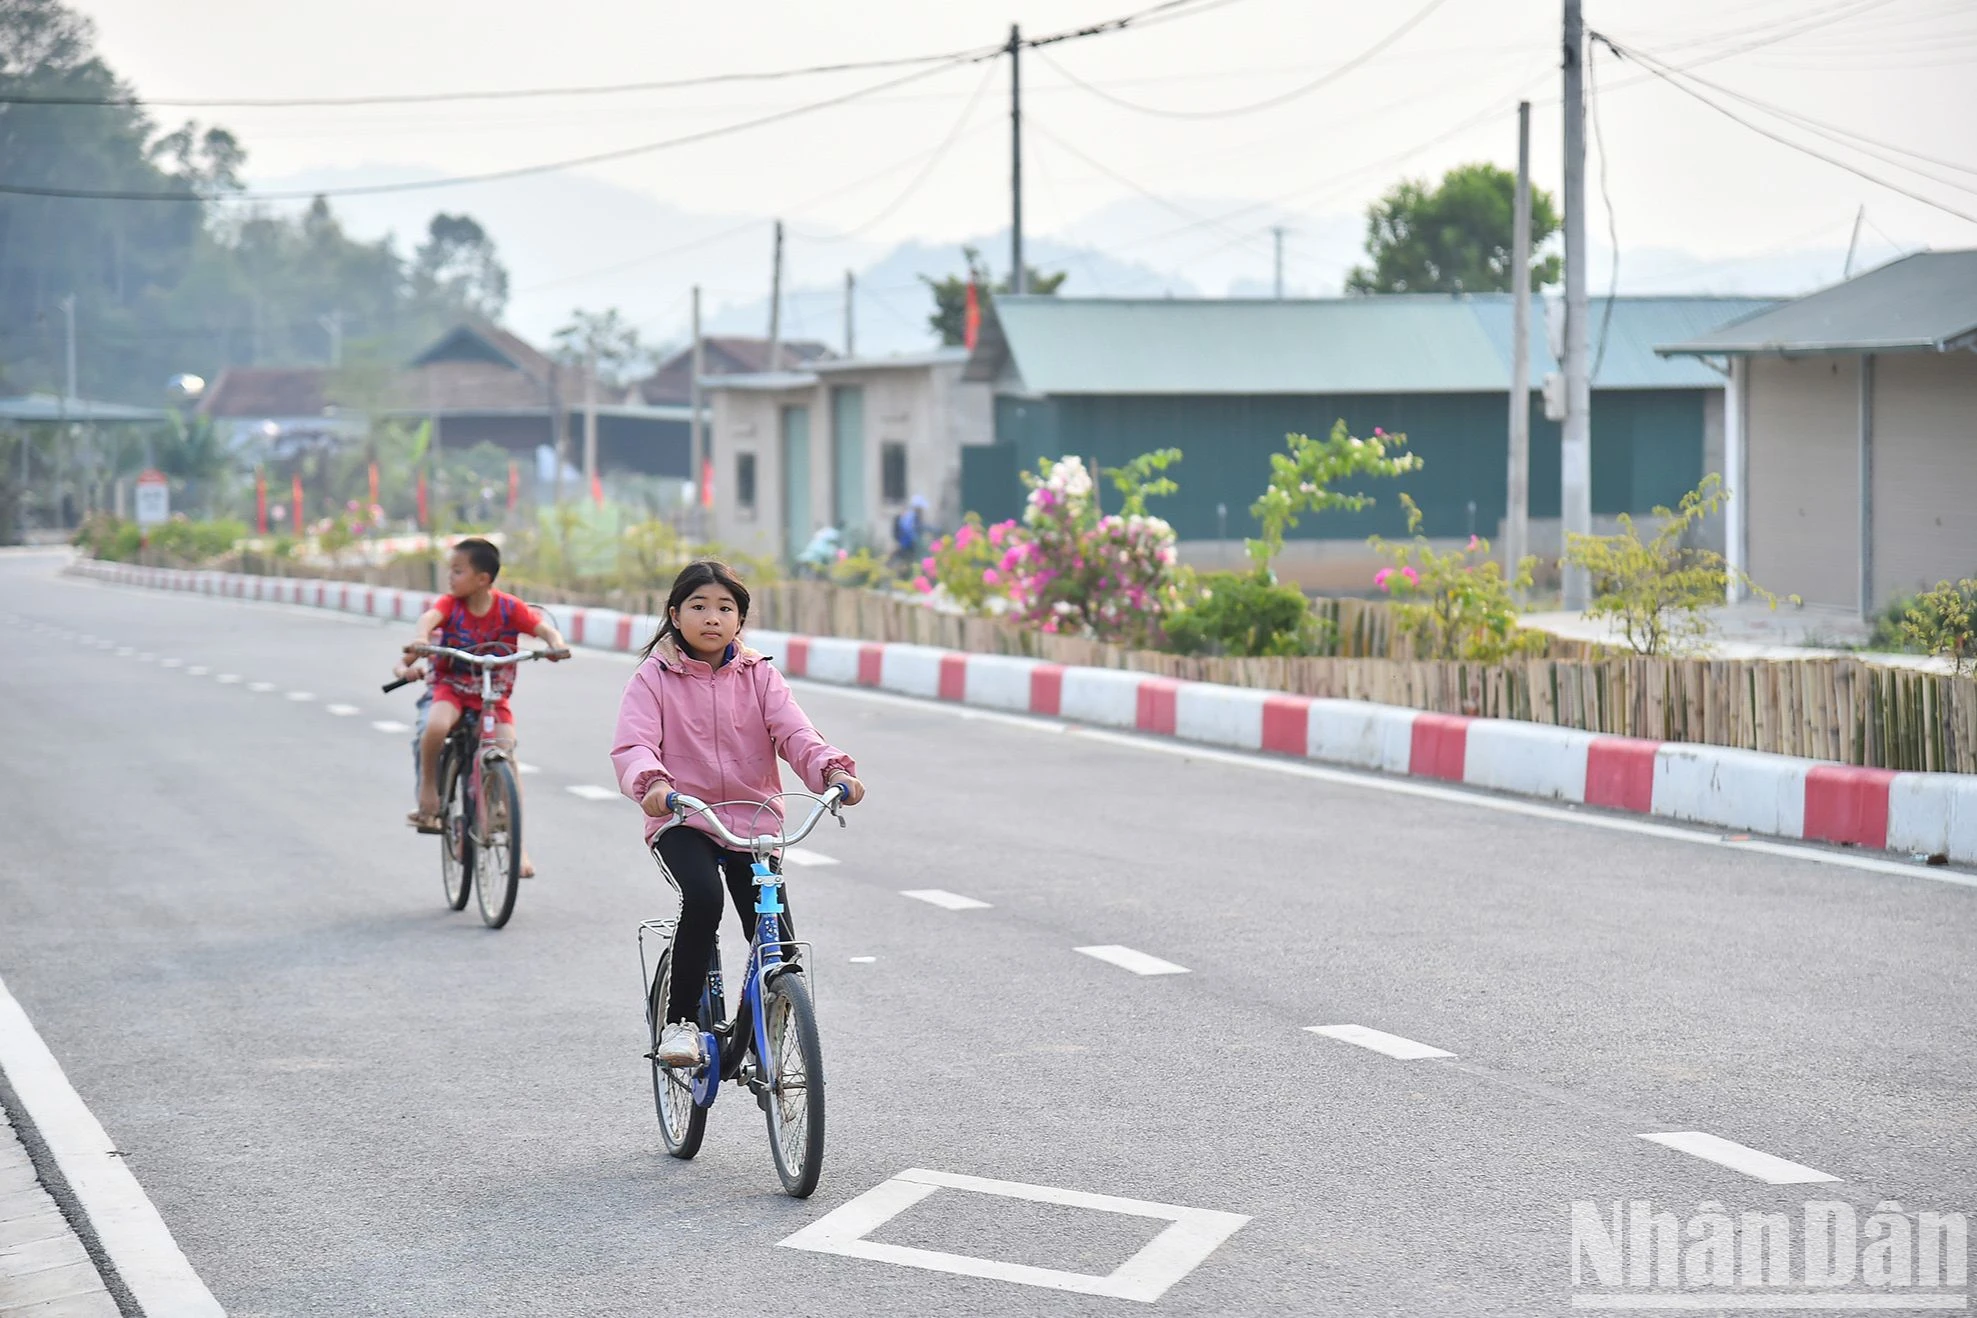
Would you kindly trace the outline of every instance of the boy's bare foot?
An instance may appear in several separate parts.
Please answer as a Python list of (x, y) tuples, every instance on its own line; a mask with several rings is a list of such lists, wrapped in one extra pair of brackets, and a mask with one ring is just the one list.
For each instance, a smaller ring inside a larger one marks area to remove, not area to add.
[(536, 877), (536, 871), (532, 860), (525, 850), (521, 862), (520, 877), (525, 879)]

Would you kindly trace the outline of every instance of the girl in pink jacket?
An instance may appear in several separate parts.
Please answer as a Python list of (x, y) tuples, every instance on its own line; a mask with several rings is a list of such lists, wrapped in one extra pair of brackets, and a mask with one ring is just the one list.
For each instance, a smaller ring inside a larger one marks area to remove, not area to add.
[[(713, 560), (690, 563), (676, 578), (668, 598), (666, 616), (621, 697), (612, 757), (621, 790), (646, 812), (645, 836), (682, 901), (673, 944), (673, 976), (658, 1058), (670, 1066), (697, 1066), (702, 1062), (700, 1033), (694, 1022), (717, 935), (724, 882), (749, 937), (753, 935), (755, 901), (750, 856), (723, 848), (697, 815), (669, 829), (675, 793), (709, 802), (763, 803), (722, 805), (715, 813), (739, 837), (773, 831), (781, 825), (779, 755), (816, 794), (842, 781), (851, 805), (865, 795), (851, 758), (823, 740), (797, 705), (784, 678), (764, 656), (737, 641), (749, 608), (750, 593), (729, 566)], [(794, 938), (788, 915), (783, 916), (784, 937)]]

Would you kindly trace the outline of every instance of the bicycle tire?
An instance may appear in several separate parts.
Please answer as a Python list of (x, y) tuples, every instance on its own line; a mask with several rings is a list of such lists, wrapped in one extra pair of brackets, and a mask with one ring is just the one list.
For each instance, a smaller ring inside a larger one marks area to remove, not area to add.
[(476, 860), (475, 886), (483, 922), (491, 929), (502, 929), (512, 916), (519, 887), (522, 851), (522, 822), (520, 800), (513, 766), (504, 759), (492, 759), (482, 763), (482, 798), (486, 805), (486, 817), (474, 821), (480, 826), (482, 842)]
[[(770, 1058), (761, 1059), (764, 1083), (769, 1086), (766, 1113), (772, 1157), (786, 1193), (797, 1199), (810, 1197), (821, 1177), (825, 1132), (824, 1075), (819, 1037), (811, 999), (799, 971), (786, 971), (776, 976), (766, 990), (762, 1001)], [(800, 1082), (792, 1087), (792, 1075)]]
[(473, 890), (474, 851), (471, 836), (473, 826), (471, 798), (453, 746), (449, 743), (443, 749), (439, 775), (443, 831), (441, 838), (443, 891), (448, 907), (456, 912), (464, 909)]
[(661, 1063), (656, 1056), (670, 993), (673, 950), (669, 947), (661, 953), (646, 1006), (651, 1046), (651, 1064), (655, 1106), (663, 1143), (669, 1155), (682, 1160), (692, 1159), (698, 1152), (704, 1137), (707, 1111), (693, 1100), (691, 1076)]

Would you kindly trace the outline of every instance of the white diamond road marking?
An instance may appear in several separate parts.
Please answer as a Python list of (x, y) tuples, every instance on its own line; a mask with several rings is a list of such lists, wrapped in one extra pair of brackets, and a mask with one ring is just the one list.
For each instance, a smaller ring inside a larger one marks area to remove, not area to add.
[(972, 898), (941, 889), (923, 889), (919, 890), (902, 890), (901, 895), (931, 904), (944, 909), (953, 911), (989, 908), (991, 904)]
[(371, 727), (382, 733), (393, 734), (399, 734), (411, 731), (410, 725), (401, 722), (389, 720), (372, 721)]
[(1081, 953), (1141, 975), (1160, 975), (1190, 973), (1187, 968), (1130, 948), (1118, 945), (1098, 945), (1075, 948)]
[(292, 691), (287, 693), (287, 699), (297, 702), (307, 702), (315, 700), (314, 694), (306, 691)]
[[(778, 1243), (784, 1247), (1084, 1294), (1152, 1303), (1197, 1267), (1249, 1220), (1248, 1216), (921, 1169), (907, 1169)], [(941, 1189), (946, 1189), (1163, 1220), (1170, 1224), (1110, 1275), (1085, 1274), (865, 1240), (872, 1231)]]
[(360, 711), (358, 707), (351, 705), (338, 703), (325, 705), (326, 712), (334, 716), (346, 717), (358, 714)]
[(270, 692), (274, 690), (274, 684), (267, 682), (255, 682), (249, 684), (248, 689), (253, 692), (260, 693)]
[(216, 676), (215, 681), (221, 684), (237, 684), (241, 682), (241, 676), (237, 674), (227, 673), (223, 673)]
[(1742, 1145), (1715, 1135), (1697, 1131), (1641, 1134), (1640, 1138), (1716, 1163), (1773, 1185), (1835, 1182), (1841, 1178)]
[(788, 847), (783, 850), (784, 862), (801, 867), (824, 867), (841, 863), (835, 858), (809, 849), (797, 847)]
[(1453, 1053), (1399, 1036), (1355, 1024), (1304, 1027), (1309, 1032), (1369, 1049), (1400, 1060), (1412, 1060), (1453, 1057)]
[(611, 788), (588, 784), (566, 785), (566, 791), (583, 799), (597, 801), (611, 800), (617, 798), (620, 794)]
[(210, 670), (204, 666), (195, 665), (189, 666), (184, 670), (189, 676), (202, 677), (207, 675)]

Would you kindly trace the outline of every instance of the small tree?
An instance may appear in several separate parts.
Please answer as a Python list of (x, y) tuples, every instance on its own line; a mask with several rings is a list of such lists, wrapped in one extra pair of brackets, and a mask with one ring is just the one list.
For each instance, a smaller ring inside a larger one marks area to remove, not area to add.
[[(1346, 280), (1347, 293), (1460, 293), (1505, 292), (1511, 288), (1514, 259), (1512, 248), (1516, 176), (1500, 167), (1483, 162), (1450, 169), (1438, 185), (1403, 180), (1368, 208), (1365, 248), (1371, 265), (1353, 268)], [(1548, 192), (1534, 186), (1531, 199), (1531, 243), (1535, 254), (1560, 227), (1559, 214)], [(1560, 279), (1561, 259), (1556, 253), (1533, 257), (1530, 284), (1537, 290)]]
[(1375, 575), (1375, 585), (1391, 595), (1399, 629), (1411, 637), (1421, 657), (1493, 663), (1515, 654), (1540, 651), (1547, 642), (1544, 634), (1520, 629), (1514, 591), (1529, 589), (1537, 559), (1525, 556), (1507, 579), (1487, 540), (1472, 535), (1463, 550), (1436, 551), (1421, 533), (1422, 513), (1404, 492), (1400, 497), (1408, 515), (1412, 543), (1391, 543), (1375, 535), (1368, 542), (1392, 564)]
[(1154, 497), (1164, 497), (1177, 493), (1179, 485), (1164, 474), (1168, 467), (1181, 461), (1183, 452), (1176, 447), (1139, 455), (1120, 468), (1101, 469), (1101, 475), (1109, 477), (1123, 499), (1121, 514), (1127, 516), (1147, 514), (1146, 499)]
[(1287, 453), (1272, 454), (1269, 485), (1249, 510), (1262, 527), (1263, 537), (1246, 541), (1246, 548), (1259, 570), (1267, 570), (1270, 561), (1281, 551), (1288, 530), (1297, 527), (1300, 515), (1335, 509), (1358, 511), (1374, 504), (1371, 495), (1338, 493), (1330, 486), (1353, 476), (1396, 477), (1421, 466), (1419, 455), (1388, 452), (1406, 445), (1406, 436), (1375, 429), (1371, 438), (1354, 437), (1341, 418), (1324, 441), (1294, 433), (1286, 436)]
[(1709, 611), (1723, 603), (1734, 580), (1775, 608), (1777, 597), (1739, 570), (1732, 570), (1720, 554), (1684, 543), (1697, 524), (1720, 511), (1729, 496), (1719, 475), (1711, 474), (1682, 498), (1676, 511), (1660, 506), (1652, 511), (1660, 526), (1652, 538), (1644, 543), (1630, 516), (1621, 514), (1619, 533), (1606, 536), (1569, 534), (1565, 562), (1588, 571), (1595, 596), (1587, 614), (1616, 622), (1627, 645), (1638, 654), (1659, 655), (1697, 646), (1709, 635)]
[[(936, 280), (924, 275), (918, 277), (933, 293), (935, 305), (927, 323), (939, 335), (943, 346), (958, 346), (966, 342), (966, 289), (971, 282), (976, 285), (979, 311), (985, 323), (992, 314), (992, 303), (995, 293), (1012, 293), (1013, 287), (1008, 276), (996, 284), (978, 249), (963, 247), (968, 270), (967, 276), (949, 276)], [(1027, 266), (1026, 292), (1038, 295), (1054, 295), (1067, 277), (1067, 272), (1044, 273)]]
[(1977, 673), (1977, 578), (1966, 578), (1957, 582), (1941, 581), (1933, 590), (1923, 593), (1909, 603), (1900, 629), (1910, 643), (1930, 655), (1949, 658), (1955, 673), (1960, 676)]

